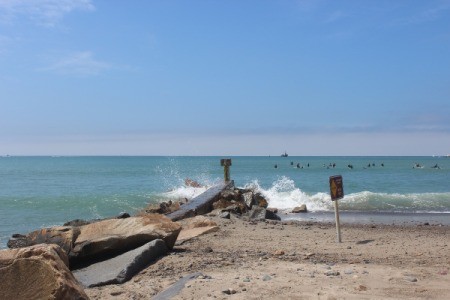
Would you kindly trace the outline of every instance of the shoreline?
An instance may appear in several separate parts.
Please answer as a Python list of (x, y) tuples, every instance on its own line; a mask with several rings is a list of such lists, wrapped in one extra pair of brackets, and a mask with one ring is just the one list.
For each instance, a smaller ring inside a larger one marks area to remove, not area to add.
[[(434, 213), (398, 212), (372, 212), (350, 211), (340, 211), (340, 224), (343, 225), (351, 224), (362, 225), (366, 224), (383, 225), (391, 225), (414, 226), (422, 225), (443, 226), (450, 226), (450, 213), (444, 213), (438, 212)], [(299, 213), (289, 213), (281, 211), (277, 212), (283, 221), (293, 221), (297, 220), (302, 221), (327, 222), (335, 223), (335, 217), (334, 212), (330, 211)]]
[[(340, 211), (340, 222), (341, 226), (356, 225), (379, 225), (402, 226), (450, 226), (450, 213), (405, 213), (383, 212), (367, 212), (345, 211)], [(310, 222), (325, 224), (332, 224), (334, 227), (335, 221), (334, 211), (322, 211), (318, 212), (310, 211), (306, 213), (291, 213), (280, 209), (277, 214), (283, 222), (293, 221)], [(25, 234), (29, 232), (13, 232), (10, 236), (6, 237), (0, 241), (0, 250), (9, 249), (6, 244), (14, 233)], [(37, 230), (40, 228), (36, 228), (32, 230)], [(59, 225), (52, 225), (55, 226), (61, 226)]]

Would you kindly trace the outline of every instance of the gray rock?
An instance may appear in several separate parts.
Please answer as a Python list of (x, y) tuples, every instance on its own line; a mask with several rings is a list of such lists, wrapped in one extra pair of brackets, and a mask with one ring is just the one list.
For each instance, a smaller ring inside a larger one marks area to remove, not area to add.
[(176, 221), (186, 218), (208, 213), (212, 211), (212, 207), (213, 203), (219, 199), (222, 192), (233, 187), (235, 182), (231, 181), (232, 182), (222, 183), (212, 187), (200, 195), (194, 198), (186, 204), (180, 207), (180, 209), (167, 215), (171, 220)]
[(277, 214), (270, 210), (266, 209), (266, 214), (265, 218), (271, 220), (281, 221), (281, 219)]
[(264, 275), (262, 279), (264, 281), (268, 281), (272, 279), (272, 277), (268, 275)]
[(338, 271), (329, 270), (325, 272), (324, 275), (329, 276), (339, 276), (340, 274), (340, 272)]
[(260, 193), (256, 193), (253, 195), (253, 199), (254, 203), (260, 207), (267, 208), (268, 206), (268, 202), (266, 198)]
[(231, 288), (227, 288), (229, 289), (222, 290), (222, 293), (229, 295), (236, 294), (236, 290), (235, 290)]
[(219, 216), (220, 218), (229, 219), (230, 219), (231, 215), (230, 216), (230, 212), (226, 211), (224, 212), (222, 212)]
[(121, 212), (120, 214), (116, 216), (117, 219), (128, 218), (130, 217), (130, 214), (126, 212)]
[(200, 276), (203, 276), (203, 274), (199, 272), (191, 274), (190, 274), (183, 277), (174, 284), (162, 292), (153, 297), (152, 296), (152, 300), (163, 300), (170, 299), (177, 295), (184, 287), (187, 282)]
[(295, 213), (303, 213), (307, 212), (307, 208), (305, 204), (303, 204), (298, 207), (296, 207), (290, 212)]
[(151, 262), (157, 259), (158, 257), (167, 253), (167, 248), (165, 243), (163, 240), (157, 239), (140, 247), (115, 257), (114, 258), (93, 264), (85, 268), (73, 271), (75, 278), (86, 287), (102, 286), (102, 285), (122, 283), (129, 280), (134, 275), (147, 266)]
[(251, 192), (247, 192), (242, 194), (242, 200), (246, 205), (248, 209), (251, 209), (255, 202), (254, 203), (253, 197), (253, 193)]
[(82, 226), (96, 222), (100, 221), (100, 219), (96, 220), (90, 220), (77, 219), (66, 222), (62, 225), (65, 226), (73, 226), (77, 227), (78, 226)]
[(267, 210), (276, 214), (277, 212), (278, 214), (278, 208), (270, 207), (268, 207)]
[(252, 220), (256, 220), (260, 221), (265, 220), (266, 213), (266, 209), (261, 207), (256, 207), (255, 205), (248, 213), (248, 217)]
[(407, 281), (412, 282), (417, 282), (417, 278), (412, 276), (406, 276), (403, 278)]
[(230, 201), (235, 200), (239, 198), (239, 191), (234, 189), (225, 189), (220, 193), (220, 197), (223, 199)]
[(253, 208), (248, 212), (248, 216), (250, 220), (259, 220), (259, 221), (267, 219), (276, 220), (281, 220), (281, 218), (274, 213), (262, 207), (257, 206), (253, 206)]

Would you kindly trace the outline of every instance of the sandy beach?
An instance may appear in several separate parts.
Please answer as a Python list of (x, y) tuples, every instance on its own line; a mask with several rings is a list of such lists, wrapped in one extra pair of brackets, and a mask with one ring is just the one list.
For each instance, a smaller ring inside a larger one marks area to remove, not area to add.
[(266, 221), (256, 222), (234, 217), (227, 219), (209, 216), (219, 227), (218, 231), (194, 238), (176, 246), (171, 253), (152, 264), (125, 284), (86, 289), (86, 293), (93, 299), (150, 299), (168, 288), (185, 276), (191, 274), (196, 274), (195, 278), (186, 282), (183, 289), (171, 299), (450, 299), (450, 226), (418, 224), (407, 226), (350, 224), (342, 226), (342, 243), (336, 243), (336, 229), (334, 224), (303, 221)]

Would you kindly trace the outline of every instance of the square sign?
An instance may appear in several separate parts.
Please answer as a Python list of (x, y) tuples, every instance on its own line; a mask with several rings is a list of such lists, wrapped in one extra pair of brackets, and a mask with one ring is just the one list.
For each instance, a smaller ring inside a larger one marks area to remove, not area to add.
[(330, 176), (329, 180), (330, 186), (330, 190), (331, 200), (333, 201), (341, 199), (344, 197), (343, 183), (342, 176), (340, 175), (336, 175), (334, 176)]

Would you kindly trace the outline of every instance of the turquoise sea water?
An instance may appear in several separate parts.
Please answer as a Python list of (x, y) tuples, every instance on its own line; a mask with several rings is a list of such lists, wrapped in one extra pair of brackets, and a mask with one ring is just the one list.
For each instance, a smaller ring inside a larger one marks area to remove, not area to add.
[[(192, 198), (207, 189), (184, 187), (184, 178), (190, 178), (208, 186), (223, 180), (223, 169), (220, 165), (220, 157), (0, 157), (0, 248), (4, 248), (9, 237), (14, 233), (25, 233), (43, 227), (58, 225), (76, 218), (87, 219), (109, 217), (124, 211), (134, 213), (149, 203), (181, 198)], [(340, 211), (354, 217), (360, 214), (366, 216), (382, 214), (383, 218), (393, 218), (418, 215), (439, 216), (440, 220), (450, 220), (450, 158), (442, 157), (271, 157), (232, 157), (231, 176), (237, 187), (255, 187), (269, 199), (269, 205), (286, 211), (305, 202), (311, 213), (307, 217), (325, 215), (334, 210), (329, 194), (329, 175), (343, 175), (345, 198), (339, 201)], [(437, 164), (440, 168), (431, 168)], [(419, 163), (421, 168), (415, 167)]]

